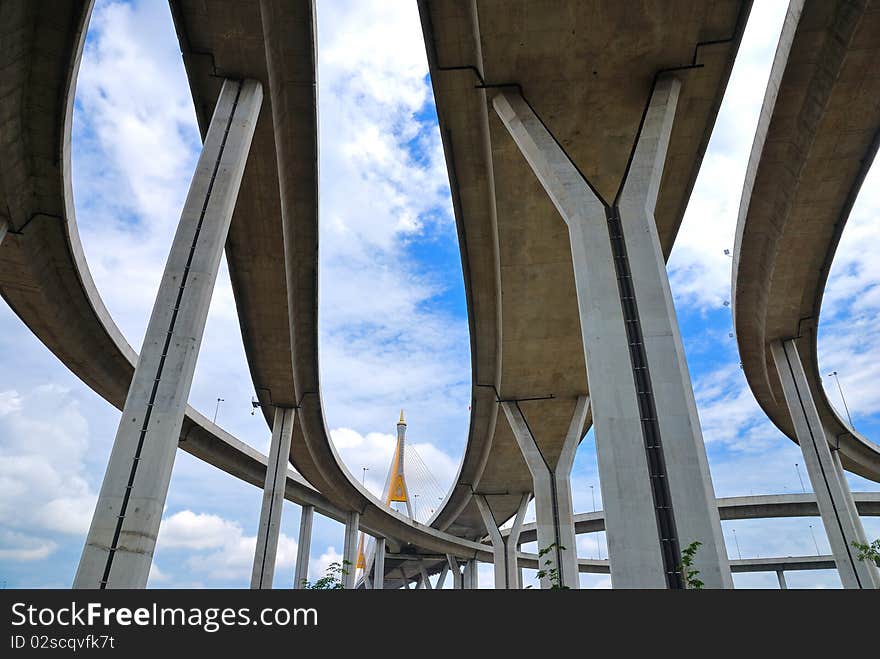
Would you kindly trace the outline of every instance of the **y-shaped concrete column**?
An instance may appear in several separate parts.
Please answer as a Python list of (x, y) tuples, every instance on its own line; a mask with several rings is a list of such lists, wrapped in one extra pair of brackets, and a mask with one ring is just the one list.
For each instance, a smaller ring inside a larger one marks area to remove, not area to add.
[(291, 440), (295, 416), (292, 408), (276, 407), (274, 417), (263, 496), (251, 582), (251, 589), (271, 589), (273, 580), (283, 507), (285, 487)]
[(309, 505), (302, 506), (297, 551), (294, 581), (293, 589), (301, 589), (304, 583), (308, 578), (308, 570), (309, 566), (313, 516), (314, 516), (314, 507)]
[(97, 504), (74, 583), (75, 588), (141, 588), (146, 586), (194, 370), (220, 261), (261, 104), (262, 92), (259, 81), (226, 80), (223, 84), (174, 239), (125, 405)]
[(446, 555), (448, 565), (453, 579), (452, 585), (454, 589), (462, 589), (464, 588), (462, 571), (456, 557), (451, 554)]
[(420, 582), (420, 588), (428, 590), (432, 590), (433, 588), (423, 562), (424, 561), (419, 561), (419, 570), (421, 579)]
[(519, 583), (516, 552), (526, 510), (530, 497), (530, 493), (526, 493), (522, 497), (514, 522), (509, 534), (503, 536), (485, 495), (475, 494), (474, 496), (493, 547), (494, 561), (495, 589), (519, 589)]
[(357, 546), (359, 526), (359, 513), (354, 511), (349, 513), (345, 528), (343, 555), (343, 567), (346, 573), (344, 574), (343, 583), (345, 589), (353, 589), (355, 585), (357, 553)]
[(619, 200), (609, 204), (595, 192), (521, 95), (509, 90), (496, 95), (493, 106), (568, 226), (593, 414), (613, 586), (636, 588), (683, 588), (680, 566), (681, 550), (694, 540), (703, 543), (694, 562), (707, 588), (733, 587), (694, 399), (653, 214), (665, 161), (680, 85), (678, 79), (667, 77), (657, 80)]
[(868, 561), (859, 561), (852, 541), (865, 542), (864, 533), (842, 471), (838, 469), (830, 449), (827, 434), (816, 409), (795, 341), (773, 342), (770, 346), (785, 398), (803, 456), (806, 469), (815, 493), (820, 513), (835, 560), (843, 588), (877, 588), (880, 584), (877, 569)]
[(375, 546), (375, 550), (373, 562), (373, 589), (384, 589), (384, 576), (385, 564), (386, 542), (386, 538), (376, 538)]
[[(541, 588), (551, 588), (557, 581), (559, 586), (571, 589), (579, 589), (579, 580), (570, 478), (571, 468), (590, 404), (590, 397), (582, 396), (578, 398), (560, 456), (555, 464), (548, 463), (537, 444), (517, 402), (502, 402), (503, 409), (532, 476), (534, 489), (538, 547), (539, 551), (553, 547), (541, 559), (540, 569), (547, 573), (541, 580)], [(552, 570), (557, 570), (557, 580), (551, 579)], [(511, 575), (510, 583), (515, 584), (515, 575)], [(516, 542), (511, 551), (516, 552)]]
[(448, 563), (444, 564), (439, 575), (435, 588), (439, 590), (439, 589), (443, 589), (445, 582), (447, 576), (449, 572), (449, 567)]

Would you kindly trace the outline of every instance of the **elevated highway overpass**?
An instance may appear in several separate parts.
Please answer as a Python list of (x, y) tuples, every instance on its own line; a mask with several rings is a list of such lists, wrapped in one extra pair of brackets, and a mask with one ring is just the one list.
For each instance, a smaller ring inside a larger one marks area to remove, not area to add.
[[(302, 477), (251, 449), (188, 407), (180, 430), (181, 447), (237, 477), (268, 488), (272, 471), (281, 468), (284, 496), (348, 524), (346, 557), (353, 551), (352, 530), (359, 527), (390, 543), (384, 573), (402, 572), (404, 582), (421, 572), (411, 553), (497, 561), (500, 552), (479, 542), (496, 525), (522, 510), (529, 493), (538, 490), (535, 463), (523, 459), (523, 445), (540, 454), (551, 480), (568, 488), (566, 467), (592, 420), (583, 321), (570, 221), (523, 144), (516, 122), (535, 117), (595, 196), (628, 223), (628, 180), (657, 179), (650, 224), (661, 262), (670, 252), (711, 131), (748, 14), (748, 2), (672, 3), (661, 12), (625, 12), (604, 3), (576, 3), (552, 18), (533, 14), (526, 3), (422, 2), (420, 7), (448, 163), (465, 274), (473, 357), (473, 403), (467, 449), (455, 486), (430, 525), (422, 525), (386, 508), (350, 475), (335, 451), (324, 420), (318, 373), (317, 318), (318, 204), (314, 9), (310, 2), (250, 1), (232, 3), (173, 0), (171, 5), (202, 134), (207, 136), (224, 78), (256, 81), (265, 90), (226, 240), (226, 252), (250, 370), (263, 412), (271, 426), (280, 408), (294, 418), (289, 458)], [(10, 306), (43, 342), (92, 388), (118, 408), (124, 404), (138, 358), (108, 315), (88, 272), (76, 230), (70, 187), (70, 124), (75, 80), (91, 2), (71, 2), (67, 13), (51, 11), (47, 2), (4, 2), (9, 49), (5, 56), (0, 122), (7, 235), (0, 246), (0, 290)], [(643, 173), (644, 144), (655, 124), (669, 126), (653, 172)], [(655, 364), (682, 378), (678, 404), (688, 406), (686, 365)], [(564, 503), (565, 491), (539, 506), (539, 521)], [(630, 50), (608, 49), (609, 34), (633, 44)], [(525, 100), (525, 114), (503, 113), (508, 109)], [(678, 336), (673, 314), (670, 321), (669, 337)]]
[(880, 448), (840, 418), (828, 399), (818, 367), (817, 338), (821, 306), (828, 275), (842, 232), (880, 142), (880, 79), (873, 64), (880, 55), (880, 5), (875, 2), (819, 2), (796, 0), (790, 3), (773, 64), (749, 162), (740, 208), (733, 259), (733, 317), (743, 370), (749, 385), (761, 407), (781, 431), (800, 444), (813, 489), (819, 493), (825, 526), (838, 561), (850, 564), (844, 583), (879, 583), (852, 554), (851, 542), (864, 534), (853, 510), (841, 467), (875, 481), (880, 480)]

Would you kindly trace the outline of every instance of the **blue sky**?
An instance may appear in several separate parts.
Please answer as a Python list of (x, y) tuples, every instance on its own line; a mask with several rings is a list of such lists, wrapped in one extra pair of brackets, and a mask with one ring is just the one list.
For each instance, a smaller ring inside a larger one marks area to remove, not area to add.
[[(321, 375), (327, 417), (336, 446), (353, 475), (366, 471), (367, 486), (379, 492), (392, 454), (398, 409), (406, 408), (410, 440), (444, 488), (454, 479), (467, 437), (470, 384), (468, 326), (456, 232), (415, 2), (318, 0), (321, 163)], [(77, 219), (90, 268), (105, 302), (132, 346), (140, 345), (199, 147), (192, 104), (166, 2), (97, 0), (78, 83), (73, 145), (73, 176)], [(799, 449), (762, 416), (740, 372), (729, 311), (730, 257), (744, 170), (785, 6), (780, 0), (757, 0), (710, 147), (668, 267), (718, 496), (799, 491)], [(8, 586), (69, 587), (120, 415), (66, 370), (3, 304), (0, 315), (0, 577)], [(260, 491), (178, 452), (150, 586), (247, 587), (260, 503)], [(820, 331), (822, 372), (838, 370), (856, 426), (873, 439), (880, 430), (880, 324), (880, 270), (869, 250), (878, 241), (879, 175), (872, 171), (848, 225), (830, 276)], [(224, 261), (211, 308), (190, 401), (210, 418), (220, 397), (218, 423), (265, 453), (270, 434), (261, 415), (251, 415), (251, 387)], [(724, 523), (729, 554), (748, 556), (811, 554), (828, 547), (818, 518)], [(601, 505), (592, 432), (578, 450), (572, 481), (576, 511), (592, 510), (592, 494)], [(342, 526), (317, 516), (312, 546), (313, 577), (341, 552)], [(286, 501), (276, 586), (290, 585), (300, 509)], [(791, 574), (790, 586), (840, 587), (834, 572)], [(580, 556), (607, 555), (601, 536), (579, 538)], [(737, 575), (741, 587), (775, 587), (775, 574)], [(585, 587), (608, 587), (607, 577), (583, 576)], [(853, 490), (877, 489), (875, 484), (852, 476)], [(880, 523), (865, 519), (867, 534), (880, 537)], [(492, 585), (491, 566), (482, 566), (481, 586)]]

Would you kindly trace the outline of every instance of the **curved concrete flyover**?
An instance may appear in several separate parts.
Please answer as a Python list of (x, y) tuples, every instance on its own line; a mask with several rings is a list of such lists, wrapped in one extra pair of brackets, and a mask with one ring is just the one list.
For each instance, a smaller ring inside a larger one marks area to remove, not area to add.
[[(655, 215), (664, 257), (670, 253), (718, 112), (751, 3), (745, 2), (616, 3), (560, 2), (556, 12), (527, 1), (419, 0), (419, 4), (458, 231), (469, 316), (472, 366), (471, 420), (466, 451), (454, 486), (431, 525), (475, 540), (487, 532), (472, 494), (485, 494), (499, 523), (515, 514), (523, 492), (532, 492), (532, 479), (504, 414), (499, 417), (499, 400), (517, 400), (543, 455), (552, 463), (559, 457), (577, 397), (588, 393), (568, 228), (491, 106), (492, 85), (516, 85), (570, 157), (601, 194), (611, 200), (621, 187), (655, 78), (662, 71), (680, 67), (681, 96)], [(592, 422), (588, 414), (580, 438)]]
[(327, 429), (321, 399), (318, 362), (318, 186), (315, 18), (312, 0), (244, 0), (232, 3), (173, 0), (171, 6), (201, 130), (205, 131), (219, 92), (222, 76), (256, 79), (267, 89), (231, 226), (226, 251), (247, 358), (262, 407), (270, 424), (272, 406), (296, 408), (298, 414), (289, 456), (296, 469), (337, 508), (358, 512), (361, 529), (389, 540), (393, 551), (415, 546), (435, 552), (452, 553), (462, 558), (490, 557), (483, 546), (416, 522), (387, 507), (351, 476), (336, 452)]
[(880, 3), (876, 2), (792, 0), (783, 27), (748, 166), (739, 214), (733, 260), (733, 319), (744, 374), (757, 401), (776, 426), (792, 440), (798, 441), (769, 346), (775, 342), (795, 339), (813, 399), (829, 440), (838, 445), (842, 467), (871, 480), (880, 481), (880, 446), (868, 440), (842, 420), (829, 401), (818, 370), (817, 329), (826, 281), (842, 232), (880, 141), (880, 80), (875, 64), (880, 57)]
[[(11, 308), (45, 345), (84, 382), (117, 408), (122, 408), (138, 357), (111, 318), (91, 278), (77, 231), (70, 179), (70, 140), (75, 82), (92, 4), (90, 0), (65, 3), (62, 11), (55, 2), (23, 0), (2, 3), (0, 16), (3, 44), (0, 113), (0, 217), (10, 228), (0, 247), (0, 292)], [(188, 406), (179, 447), (234, 476), (262, 488), (265, 480), (266, 457), (219, 428)], [(400, 515), (363, 515), (360, 526), (369, 533), (420, 540), (437, 551), (453, 551), (462, 556), (491, 556), (481, 546), (411, 523)], [(287, 471), (285, 497), (299, 504), (314, 506), (321, 513), (344, 523), (350, 508), (345, 501), (324, 496), (293, 471)]]
[[(138, 356), (111, 318), (92, 279), (77, 230), (70, 175), (71, 128), (75, 82), (93, 1), (85, 0), (60, 4), (46, 0), (10, 0), (0, 5), (0, 28), (4, 45), (0, 97), (0, 220), (7, 222), (10, 230), (0, 245), (0, 294), (24, 324), (79, 378), (111, 404), (122, 409)], [(219, 427), (189, 406), (179, 439), (181, 449), (253, 485), (263, 487), (267, 458)], [(286, 498), (304, 505), (312, 505), (331, 518), (344, 522), (345, 514), (291, 470), (287, 473)]]

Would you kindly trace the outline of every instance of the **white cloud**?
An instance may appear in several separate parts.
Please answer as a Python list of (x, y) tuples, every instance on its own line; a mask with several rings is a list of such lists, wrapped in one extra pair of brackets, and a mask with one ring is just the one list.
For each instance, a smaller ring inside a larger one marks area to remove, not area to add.
[(786, 2), (765, 2), (754, 4), (714, 131), (669, 262), (670, 281), (677, 302), (703, 309), (719, 308), (730, 296), (731, 259), (724, 255), (724, 249), (733, 250), (734, 236), (744, 176), (767, 80), (786, 9)]
[(21, 561), (25, 562), (42, 560), (48, 557), (56, 550), (58, 545), (54, 542), (16, 532), (0, 531), (0, 560)]
[(233, 522), (212, 514), (195, 513), (189, 510), (184, 510), (164, 519), (160, 527), (160, 533), (157, 543), (168, 548), (185, 548), (199, 550), (219, 548), (235, 542), (242, 536), (242, 528), (237, 522)]
[[(23, 393), (9, 390), (0, 394), (0, 399), (17, 401), (0, 416), (0, 528), (44, 536), (55, 533), (69, 534), (75, 537), (84, 534), (88, 527), (96, 498), (86, 472), (89, 426), (74, 396), (65, 388), (53, 385), (44, 385)], [(41, 549), (31, 555), (38, 558), (45, 550)], [(55, 544), (46, 542), (43, 546)]]
[[(156, 545), (161, 548), (163, 555), (176, 549), (186, 550), (185, 564), (188, 568), (187, 578), (196, 573), (209, 581), (248, 583), (250, 578), (256, 547), (256, 536), (246, 536), (240, 523), (214, 514), (198, 513), (188, 510), (183, 510), (163, 519)], [(284, 572), (292, 574), (292, 569), (295, 564), (297, 548), (296, 541), (285, 534), (280, 533), (276, 560), (276, 584), (279, 588), (284, 582)]]

